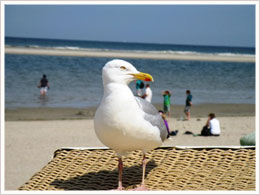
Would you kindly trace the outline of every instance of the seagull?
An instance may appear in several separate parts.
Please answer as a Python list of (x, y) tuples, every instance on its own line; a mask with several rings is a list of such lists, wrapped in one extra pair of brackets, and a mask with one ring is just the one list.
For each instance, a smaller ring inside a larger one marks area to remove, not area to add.
[(134, 96), (131, 90), (128, 86), (130, 82), (135, 80), (152, 81), (153, 83), (153, 77), (149, 74), (140, 72), (131, 64), (123, 60), (116, 59), (106, 63), (102, 70), (102, 74), (104, 93), (102, 100), (95, 114), (94, 121), (94, 126), (96, 135), (102, 143), (116, 152), (118, 157), (118, 167), (119, 173), (117, 190), (123, 190), (122, 180), (123, 164), (122, 157), (127, 155), (127, 153), (136, 150), (141, 150), (143, 153), (143, 158), (142, 162), (143, 166), (142, 181), (141, 185), (134, 190), (147, 190), (144, 182), (146, 162), (146, 153), (155, 148), (160, 146), (167, 137), (167, 131), (163, 119), (155, 107), (147, 101), (139, 97)]

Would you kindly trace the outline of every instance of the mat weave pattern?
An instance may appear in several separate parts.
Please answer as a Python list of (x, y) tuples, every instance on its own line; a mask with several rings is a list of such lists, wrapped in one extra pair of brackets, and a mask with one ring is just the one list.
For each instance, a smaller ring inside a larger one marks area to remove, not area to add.
[[(145, 182), (149, 190), (255, 190), (255, 148), (225, 149), (214, 148), (190, 149), (181, 149), (171, 147), (167, 148), (159, 148), (147, 153), (147, 165)], [(109, 190), (117, 188), (118, 173), (117, 166), (118, 161), (115, 152), (109, 149), (86, 149), (82, 150), (76, 149), (62, 149), (55, 152), (54, 158), (41, 170), (37, 173), (27, 182), (18, 189), (21, 190)], [(123, 158), (124, 167), (123, 174), (123, 185), (126, 189), (130, 189), (134, 188), (141, 183), (142, 173), (142, 155), (141, 151), (132, 151), (128, 156)]]

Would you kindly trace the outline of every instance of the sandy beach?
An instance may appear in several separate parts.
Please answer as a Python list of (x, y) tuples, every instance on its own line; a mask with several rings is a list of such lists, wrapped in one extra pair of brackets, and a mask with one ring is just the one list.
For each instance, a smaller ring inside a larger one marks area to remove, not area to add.
[[(95, 107), (87, 109), (67, 108), (32, 108), (6, 109), (5, 136), (5, 165), (6, 169), (5, 184), (6, 190), (15, 190), (31, 178), (30, 177), (48, 163), (52, 158), (54, 151), (62, 147), (102, 147), (104, 146), (97, 138), (94, 131), (93, 122), (93, 118)], [(182, 113), (183, 106), (173, 106), (174, 113), (168, 120), (171, 130), (179, 130), (178, 136), (173, 136), (168, 140), (164, 142), (163, 146), (240, 146), (239, 138), (255, 130), (255, 105), (245, 104), (221, 104), (211, 105), (204, 104), (195, 106), (192, 110), (192, 119), (188, 121), (179, 120)], [(191, 131), (198, 134), (206, 121), (207, 112), (215, 111), (221, 124), (222, 135), (218, 137), (195, 137), (191, 135), (185, 135), (184, 131)], [(157, 109), (162, 105), (156, 105)]]
[(5, 46), (5, 54), (11, 54), (34, 55), (44, 55), (65, 56), (98, 57), (121, 58), (128, 58), (151, 59), (156, 59), (179, 60), (191, 60), (208, 61), (212, 61), (235, 62), (255, 62), (255, 57), (246, 55), (220, 55), (202, 54), (198, 55), (194, 54), (166, 53), (154, 52), (135, 52), (119, 50), (111, 51), (106, 51), (84, 50), (79, 50), (59, 49), (55, 49), (47, 48), (49, 49), (39, 48), (33, 48), (15, 47)]
[[(69, 107), (65, 108), (56, 107), (58, 108), (50, 107), (39, 107), (33, 108), (17, 108), (16, 109), (8, 108), (5, 111), (5, 121), (13, 121), (48, 120), (65, 120), (88, 119), (92, 119), (94, 116), (97, 107), (81, 108), (73, 108)], [(201, 104), (199, 105), (194, 105), (191, 112), (193, 117), (203, 117), (207, 116), (211, 112), (215, 111), (213, 112), (218, 116), (254, 116), (255, 112), (255, 104)], [(173, 111), (171, 117), (175, 118), (179, 118), (184, 115), (183, 111), (184, 107), (183, 105), (171, 105), (171, 110)], [(163, 110), (163, 104), (153, 104), (159, 110)]]

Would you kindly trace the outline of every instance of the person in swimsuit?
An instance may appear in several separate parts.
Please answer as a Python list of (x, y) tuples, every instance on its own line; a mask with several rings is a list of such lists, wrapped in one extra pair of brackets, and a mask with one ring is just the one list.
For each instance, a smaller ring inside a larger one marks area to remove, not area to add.
[(46, 77), (45, 73), (40, 81), (39, 86), (38, 84), (38, 88), (40, 88), (40, 92), (41, 96), (45, 96), (49, 88), (49, 83), (47, 79), (47, 75)]

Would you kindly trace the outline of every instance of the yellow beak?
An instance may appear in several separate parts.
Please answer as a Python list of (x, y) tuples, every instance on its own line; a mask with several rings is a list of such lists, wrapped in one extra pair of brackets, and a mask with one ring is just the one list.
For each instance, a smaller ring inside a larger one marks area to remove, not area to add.
[(153, 82), (154, 81), (152, 76), (150, 74), (146, 73), (143, 73), (142, 72), (135, 74), (130, 74), (133, 75), (136, 79), (140, 80), (149, 81)]

